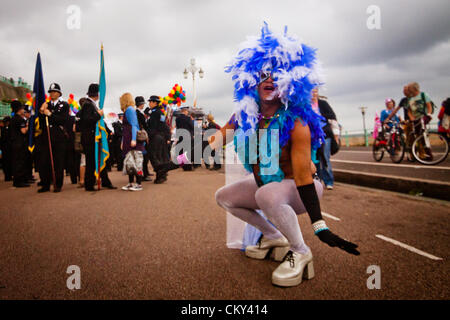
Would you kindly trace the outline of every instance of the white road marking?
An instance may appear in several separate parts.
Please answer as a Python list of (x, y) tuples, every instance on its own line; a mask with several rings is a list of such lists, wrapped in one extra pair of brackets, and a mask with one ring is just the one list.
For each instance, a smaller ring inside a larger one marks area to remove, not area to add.
[(370, 153), (371, 155), (372, 151), (364, 151), (348, 150), (340, 150), (339, 153)]
[(323, 212), (322, 211), (322, 215), (328, 218), (332, 219), (336, 221), (340, 221), (340, 218), (338, 218), (330, 214)]
[(386, 237), (382, 235), (376, 235), (377, 238), (384, 240), (393, 244), (401, 247), (415, 253), (426, 257), (433, 260), (443, 260), (443, 259), (430, 254), (415, 248), (411, 246), (405, 244), (396, 240)]
[(368, 162), (362, 161), (338, 160), (340, 159), (331, 159), (332, 162), (344, 163), (357, 164), (373, 165), (378, 166), (383, 166), (400, 167), (404, 167), (414, 169), (433, 169), (446, 170), (450, 170), (450, 167), (436, 166), (413, 165), (400, 164), (388, 163)]

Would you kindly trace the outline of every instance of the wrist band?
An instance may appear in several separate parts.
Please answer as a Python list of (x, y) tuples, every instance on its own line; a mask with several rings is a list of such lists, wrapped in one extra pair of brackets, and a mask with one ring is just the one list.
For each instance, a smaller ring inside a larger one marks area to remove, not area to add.
[(329, 230), (329, 229), (326, 224), (324, 220), (319, 220), (312, 224), (315, 235), (316, 235), (320, 232), (324, 230)]

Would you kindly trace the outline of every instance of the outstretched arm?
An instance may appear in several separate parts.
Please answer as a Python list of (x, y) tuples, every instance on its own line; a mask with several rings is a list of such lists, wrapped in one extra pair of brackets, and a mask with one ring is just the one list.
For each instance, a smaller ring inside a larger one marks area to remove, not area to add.
[(330, 231), (322, 217), (320, 204), (312, 177), (311, 166), (311, 144), (310, 131), (308, 126), (301, 123), (298, 119), (295, 124), (294, 128), (291, 132), (291, 140), (292, 144), (291, 151), (292, 166), (294, 175), (294, 180), (296, 184), (299, 195), (304, 205), (311, 220), (315, 233), (321, 241), (326, 243), (332, 247), (336, 246), (345, 251), (352, 254), (359, 255), (359, 253), (356, 249), (358, 246), (341, 238)]

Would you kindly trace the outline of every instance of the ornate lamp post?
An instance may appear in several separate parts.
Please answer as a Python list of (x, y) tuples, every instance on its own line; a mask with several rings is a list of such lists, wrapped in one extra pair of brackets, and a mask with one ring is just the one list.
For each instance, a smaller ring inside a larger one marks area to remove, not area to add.
[(195, 76), (198, 71), (199, 78), (203, 78), (204, 74), (204, 72), (201, 67), (197, 67), (195, 63), (195, 58), (190, 59), (190, 66), (184, 69), (183, 74), (185, 79), (187, 79), (189, 74), (193, 75), (192, 76), (193, 84), (193, 98), (194, 96), (193, 104), (194, 109), (196, 106), (197, 101), (197, 97), (195, 83)]

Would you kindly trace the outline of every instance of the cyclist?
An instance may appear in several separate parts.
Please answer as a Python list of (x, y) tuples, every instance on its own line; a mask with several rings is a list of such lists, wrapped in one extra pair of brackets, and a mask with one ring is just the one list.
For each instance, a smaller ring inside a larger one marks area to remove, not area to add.
[(439, 121), (438, 128), (438, 133), (447, 138), (448, 140), (450, 137), (450, 98), (448, 98), (442, 102), (442, 106), (439, 112), (438, 117)]
[(380, 121), (382, 124), (382, 130), (380, 134), (381, 139), (389, 141), (392, 128), (393, 128), (395, 123), (397, 128), (401, 120), (397, 115), (390, 116), (394, 111), (395, 105), (395, 101), (391, 98), (387, 98), (385, 101), (386, 109), (382, 111), (380, 117)]
[(382, 111), (380, 116), (380, 120), (383, 125), (384, 129), (385, 129), (389, 132), (392, 128), (393, 127), (393, 123), (400, 123), (401, 119), (401, 118), (396, 115), (391, 116), (390, 118), (389, 116), (393, 111), (395, 107), (395, 101), (391, 98), (387, 98), (385, 101), (386, 109)]
[[(431, 115), (433, 110), (430, 97), (424, 92), (421, 92), (419, 84), (416, 82), (411, 82), (408, 86), (411, 96), (408, 100), (408, 113), (409, 119), (413, 122), (415, 135), (417, 136), (422, 134), (423, 130), (422, 125), (422, 117), (425, 125), (431, 121)], [(433, 157), (430, 150), (421, 143), (419, 145), (419, 157), (423, 159), (427, 159), (432, 160)]]

